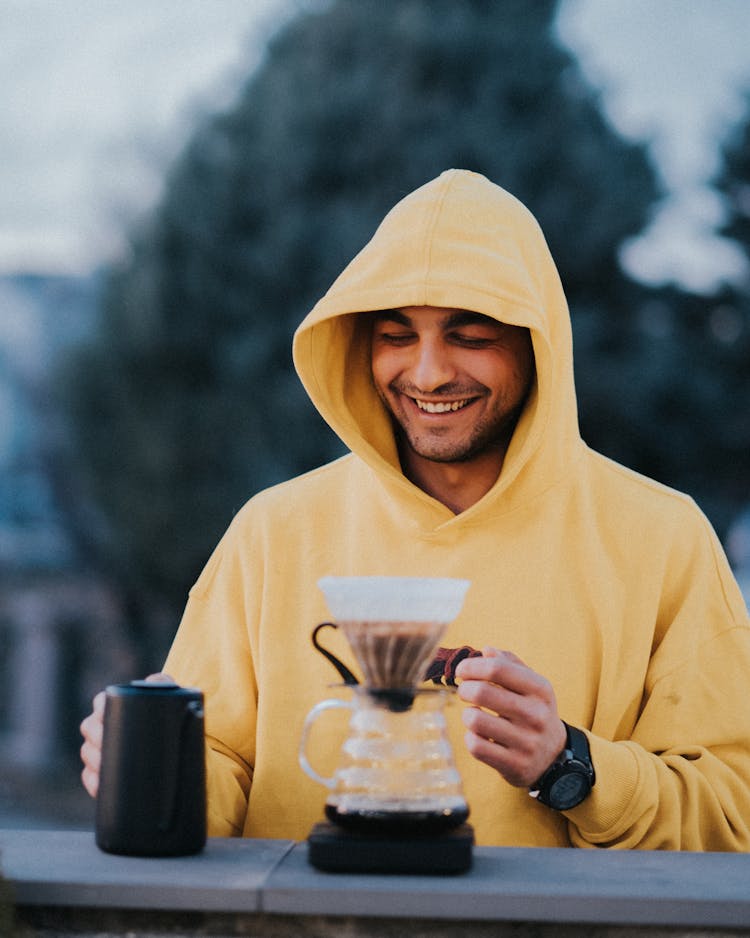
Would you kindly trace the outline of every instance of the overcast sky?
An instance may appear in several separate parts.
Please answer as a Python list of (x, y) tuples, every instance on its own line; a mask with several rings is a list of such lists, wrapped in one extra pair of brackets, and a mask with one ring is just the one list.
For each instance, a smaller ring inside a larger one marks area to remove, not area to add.
[[(300, 3), (294, 0), (53, 0), (0, 0), (0, 273), (21, 270), (86, 273), (117, 252), (129, 220), (157, 199), (163, 170), (201, 113), (228, 104), (240, 83), (257, 61), (265, 40)], [(622, 132), (650, 142), (672, 196), (647, 236), (629, 247), (624, 257), (631, 270), (645, 280), (677, 279), (690, 288), (703, 289), (740, 270), (739, 256), (709, 233), (720, 217), (720, 205), (705, 186), (715, 168), (719, 140), (740, 113), (739, 87), (750, 86), (749, 0), (563, 0), (560, 26), (562, 39), (581, 55), (586, 74), (600, 89), (612, 120)]]

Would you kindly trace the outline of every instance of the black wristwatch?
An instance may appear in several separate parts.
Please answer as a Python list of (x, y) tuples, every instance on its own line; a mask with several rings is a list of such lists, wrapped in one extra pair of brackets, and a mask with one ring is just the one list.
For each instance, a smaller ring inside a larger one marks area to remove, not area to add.
[(564, 723), (567, 735), (566, 747), (560, 755), (545, 773), (530, 787), (529, 794), (544, 804), (558, 811), (568, 810), (581, 803), (589, 794), (595, 782), (595, 773), (592, 761), (587, 737), (581, 730)]

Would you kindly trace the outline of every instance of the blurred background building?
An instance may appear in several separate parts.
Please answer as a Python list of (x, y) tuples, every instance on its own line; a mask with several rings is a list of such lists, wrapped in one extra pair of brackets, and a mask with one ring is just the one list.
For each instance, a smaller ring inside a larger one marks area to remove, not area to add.
[(100, 687), (160, 667), (188, 589), (236, 509), (257, 490), (337, 455), (341, 448), (309, 407), (290, 367), (290, 339), (295, 325), (400, 196), (451, 165), (481, 171), (522, 198), (539, 217), (561, 270), (573, 317), (582, 431), (592, 446), (695, 497), (715, 526), (750, 597), (750, 52), (746, 49), (746, 0), (494, 0), (265, 0), (159, 0), (118, 6), (82, 1), (0, 0), (3, 154), (0, 205), (0, 824), (91, 823), (91, 807), (77, 782), (78, 725)]

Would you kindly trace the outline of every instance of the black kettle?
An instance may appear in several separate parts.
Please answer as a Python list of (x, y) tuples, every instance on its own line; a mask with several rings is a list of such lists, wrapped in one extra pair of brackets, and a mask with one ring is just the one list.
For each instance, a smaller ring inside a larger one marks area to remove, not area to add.
[(107, 686), (99, 788), (96, 804), (95, 833), (97, 846), (108, 853), (142, 856), (173, 856), (193, 854), (203, 849), (206, 839), (206, 797), (203, 695), (199, 690), (181, 687), (175, 683), (134, 682)]

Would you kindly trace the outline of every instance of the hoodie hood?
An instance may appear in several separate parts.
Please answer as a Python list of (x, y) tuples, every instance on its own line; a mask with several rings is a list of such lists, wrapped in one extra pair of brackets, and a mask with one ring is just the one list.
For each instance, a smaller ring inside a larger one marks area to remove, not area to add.
[(300, 325), (294, 337), (294, 361), (302, 383), (319, 412), (345, 444), (401, 495), (435, 501), (411, 484), (401, 472), (392, 425), (372, 383), (370, 368), (370, 319), (358, 313), (411, 306), (434, 306), (469, 310), (530, 330), (536, 363), (536, 382), (510, 444), (500, 477), (487, 496), (462, 515), (472, 515), (502, 498), (506, 509), (554, 484), (569, 468), (582, 448), (578, 427), (574, 386), (570, 318), (559, 276), (538, 223), (521, 202), (483, 176), (463, 170), (449, 170), (401, 200), (384, 219), (369, 242), (350, 263)]

